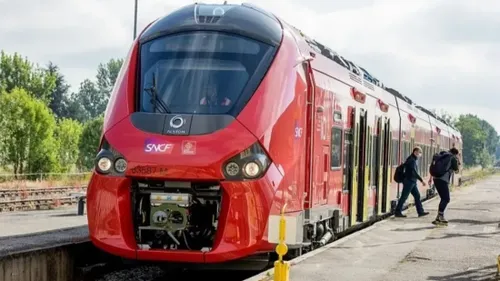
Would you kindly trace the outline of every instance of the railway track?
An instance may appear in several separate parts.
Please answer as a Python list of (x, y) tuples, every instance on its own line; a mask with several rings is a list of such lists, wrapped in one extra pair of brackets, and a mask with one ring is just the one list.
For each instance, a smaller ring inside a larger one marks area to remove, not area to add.
[(0, 212), (23, 211), (30, 210), (49, 209), (65, 205), (69, 205), (76, 204), (80, 195), (84, 194), (86, 190), (86, 186), (66, 186), (64, 187), (38, 188), (18, 188), (0, 189)]

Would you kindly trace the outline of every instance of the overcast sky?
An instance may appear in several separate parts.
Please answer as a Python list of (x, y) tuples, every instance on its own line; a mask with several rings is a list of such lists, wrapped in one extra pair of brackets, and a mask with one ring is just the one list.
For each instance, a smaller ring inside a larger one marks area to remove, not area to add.
[[(456, 114), (470, 112), (476, 114), (492, 123), (500, 133), (500, 65), (500, 0), (258, 0), (249, 1), (273, 12), (324, 44), (365, 68), (388, 86), (396, 89), (426, 107), (446, 110)], [(18, 52), (41, 65), (51, 61), (60, 66), (75, 91), (84, 78), (95, 78), (97, 64), (113, 58), (125, 57), (133, 38), (133, 0), (0, 0), (0, 48), (10, 53)], [(191, 0), (139, 0), (139, 31), (151, 21), (166, 14), (181, 6), (195, 2)], [(223, 3), (219, 1), (201, 1), (207, 3)], [(242, 3), (229, 0), (228, 3)]]

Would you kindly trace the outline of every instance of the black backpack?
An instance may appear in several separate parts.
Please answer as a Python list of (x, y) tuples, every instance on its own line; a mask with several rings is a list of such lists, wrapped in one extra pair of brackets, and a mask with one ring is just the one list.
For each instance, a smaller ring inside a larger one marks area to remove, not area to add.
[(433, 156), (433, 158), (430, 167), (430, 172), (431, 176), (438, 178), (442, 176), (450, 170), (451, 164), (451, 159), (452, 155), (448, 153), (438, 154), (438, 153)]
[(405, 175), (404, 176), (405, 168), (405, 164), (407, 163), (401, 163), (396, 169), (394, 174), (394, 178), (393, 178), (396, 183), (402, 183), (404, 179)]

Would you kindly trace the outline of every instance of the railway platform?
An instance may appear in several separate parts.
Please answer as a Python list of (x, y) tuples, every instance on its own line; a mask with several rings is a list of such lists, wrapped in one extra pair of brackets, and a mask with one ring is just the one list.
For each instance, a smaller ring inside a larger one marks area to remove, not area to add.
[(61, 209), (53, 210), (31, 211), (21, 211), (0, 213), (0, 237), (4, 237), (21, 235), (34, 234), (40, 232), (44, 232), (82, 226), (87, 226), (87, 217), (85, 212), (83, 215), (78, 215), (77, 210), (77, 206), (70, 206)]
[[(445, 215), (449, 222), (447, 227), (437, 227), (430, 223), (435, 219), (440, 197), (432, 199), (424, 204), (426, 210), (431, 212), (429, 216), (418, 218), (413, 206), (407, 212), (408, 218), (389, 218), (370, 227), (338, 240), (322, 248), (291, 261), (289, 281), (366, 280), (374, 281), (397, 280), (497, 280), (497, 257), (500, 253), (500, 175), (495, 175), (475, 184), (454, 190)], [(264, 273), (246, 280), (273, 280)]]

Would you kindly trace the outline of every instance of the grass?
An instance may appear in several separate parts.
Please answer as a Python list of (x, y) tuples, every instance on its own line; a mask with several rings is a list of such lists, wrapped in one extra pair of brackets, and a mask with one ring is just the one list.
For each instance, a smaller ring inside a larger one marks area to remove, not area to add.
[(35, 180), (29, 180), (26, 176), (16, 179), (13, 178), (13, 176), (0, 175), (0, 189), (10, 189), (41, 188), (45, 188), (65, 186), (82, 186), (87, 184), (90, 179), (91, 173), (80, 173), (78, 174), (53, 174), (40, 177)]

